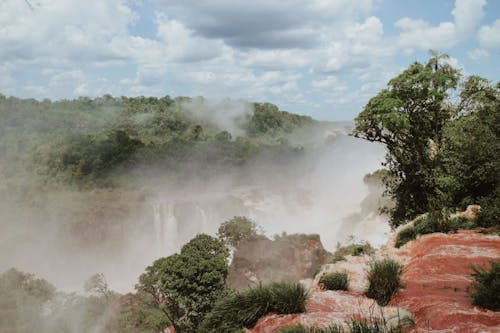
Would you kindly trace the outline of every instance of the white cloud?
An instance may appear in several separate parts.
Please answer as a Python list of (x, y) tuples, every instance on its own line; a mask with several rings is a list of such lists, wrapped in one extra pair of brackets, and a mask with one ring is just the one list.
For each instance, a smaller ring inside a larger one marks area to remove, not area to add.
[(488, 58), (490, 55), (488, 51), (484, 49), (480, 48), (476, 48), (471, 51), (468, 52), (468, 57), (473, 60), (476, 61)]
[(492, 23), (494, 24), (482, 26), (478, 33), (478, 38), (480, 43), (483, 47), (490, 48), (496, 48), (500, 47), (500, 19), (498, 19)]
[(421, 49), (425, 50), (432, 49), (449, 49), (473, 35), (484, 15), (483, 7), (486, 5), (486, 0), (456, 0), (454, 9), (451, 11), (454, 18), (454, 22), (441, 22), (436, 27), (423, 20), (404, 17), (396, 22), (395, 26), (401, 30), (399, 38), (399, 44), (407, 53), (411, 53), (415, 49)]

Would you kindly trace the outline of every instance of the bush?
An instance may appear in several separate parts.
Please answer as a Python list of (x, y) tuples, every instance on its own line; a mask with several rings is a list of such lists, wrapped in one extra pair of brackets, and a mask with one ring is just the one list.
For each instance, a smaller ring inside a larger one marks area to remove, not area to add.
[(345, 260), (345, 256), (350, 255), (352, 256), (369, 255), (373, 254), (375, 251), (370, 244), (366, 242), (366, 243), (357, 244), (353, 244), (342, 246), (338, 243), (337, 248), (328, 263), (334, 263)]
[(343, 272), (334, 272), (332, 273), (325, 274), (319, 279), (320, 284), (322, 284), (324, 289), (331, 290), (342, 290), (347, 291), (349, 286), (348, 276), (347, 273)]
[(219, 300), (214, 306), (212, 310), (205, 318), (200, 328), (200, 332), (211, 333), (228, 332), (226, 333), (239, 332), (245, 327), (253, 327), (260, 318), (269, 312), (273, 312), (279, 314), (290, 314), (304, 312), (307, 299), (307, 292), (301, 284), (295, 283), (273, 283), (268, 285), (250, 289), (237, 293), (233, 293)]
[(408, 242), (415, 239), (419, 235), (428, 234), (438, 232), (454, 232), (460, 229), (472, 229), (477, 227), (475, 221), (463, 216), (452, 217), (448, 217), (446, 213), (438, 211), (429, 213), (415, 220), (414, 225), (405, 228), (398, 233), (396, 238), (395, 247), (399, 248)]
[(365, 293), (367, 297), (375, 299), (379, 305), (385, 306), (396, 293), (401, 286), (400, 278), (401, 278), (403, 266), (392, 259), (384, 259), (382, 260), (373, 262), (370, 266), (370, 269), (368, 275), (369, 286)]
[(259, 238), (260, 232), (256, 223), (250, 219), (242, 216), (236, 216), (231, 219), (222, 223), (219, 228), (217, 232), (217, 236), (228, 245), (232, 247), (236, 247), (242, 241), (250, 241)]
[(413, 226), (409, 226), (400, 231), (397, 235), (395, 245), (396, 248), (399, 248), (410, 241), (416, 239), (417, 234), (415, 229)]
[(472, 290), (471, 296), (474, 304), (494, 311), (500, 311), (500, 262), (491, 262), (491, 267), (489, 269), (471, 266), (475, 273), (472, 275), (474, 279), (472, 286)]
[(496, 194), (493, 198), (489, 197), (481, 199), (479, 203), (481, 207), (477, 214), (477, 224), (481, 227), (489, 228), (491, 227), (496, 228), (500, 228), (500, 194)]

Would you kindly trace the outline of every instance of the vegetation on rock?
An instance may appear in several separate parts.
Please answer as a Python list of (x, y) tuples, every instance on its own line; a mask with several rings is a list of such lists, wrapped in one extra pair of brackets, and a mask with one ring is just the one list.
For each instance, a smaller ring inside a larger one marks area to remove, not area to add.
[(327, 290), (340, 290), (347, 291), (349, 288), (349, 282), (347, 273), (343, 272), (331, 272), (333, 273), (328, 273), (321, 276), (319, 282), (322, 287)]
[(212, 333), (227, 332), (240, 332), (245, 327), (250, 328), (254, 326), (258, 319), (269, 312), (280, 314), (290, 314), (304, 312), (307, 298), (307, 292), (301, 284), (297, 283), (280, 283), (276, 282), (270, 284), (253, 288), (240, 292), (230, 294), (225, 297), (220, 299), (215, 305), (212, 310), (205, 318), (200, 328), (200, 332)]
[(474, 271), (473, 276), (474, 280), (472, 284), (472, 288), (471, 295), (473, 304), (495, 311), (500, 311), (500, 262), (490, 262), (490, 269), (472, 266)]
[(375, 299), (380, 306), (385, 306), (397, 292), (401, 286), (402, 265), (391, 259), (384, 259), (373, 262), (370, 266), (370, 268), (367, 274), (369, 285), (365, 293), (367, 297)]

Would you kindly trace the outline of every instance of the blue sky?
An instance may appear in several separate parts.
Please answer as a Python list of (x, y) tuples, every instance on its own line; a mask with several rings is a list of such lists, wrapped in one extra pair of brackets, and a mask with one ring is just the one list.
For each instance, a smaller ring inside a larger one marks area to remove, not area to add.
[(274, 102), (282, 109), (330, 120), (349, 120), (354, 118), (371, 96), (384, 87), (387, 81), (414, 61), (426, 62), (429, 48), (449, 54), (451, 64), (461, 69), (464, 75), (477, 74), (496, 82), (500, 79), (500, 0), (279, 0), (181, 0), (1, 0), (0, 5), (0, 93), (22, 97), (60, 99), (82, 96), (121, 95), (171, 96), (186, 95)]

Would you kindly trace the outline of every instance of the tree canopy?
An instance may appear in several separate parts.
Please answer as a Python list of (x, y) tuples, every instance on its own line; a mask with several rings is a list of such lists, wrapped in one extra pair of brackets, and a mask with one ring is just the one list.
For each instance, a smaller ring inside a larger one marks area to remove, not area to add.
[(175, 328), (176, 332), (194, 332), (203, 319), (204, 315), (209, 312), (217, 299), (223, 294), (225, 287), (225, 282), (228, 272), (228, 265), (227, 261), (229, 253), (226, 247), (220, 240), (204, 234), (200, 234), (183, 246), (180, 252), (167, 257), (156, 260), (140, 277), (136, 288), (140, 291), (150, 294), (156, 303), (156, 307), (160, 309), (166, 318)]
[(448, 57), (434, 52), (426, 65), (415, 62), (388, 83), (387, 87), (370, 100), (355, 120), (354, 135), (371, 141), (383, 143), (387, 149), (385, 166), (390, 173), (386, 177), (387, 192), (395, 200), (395, 207), (391, 210), (392, 224), (396, 225), (421, 213), (440, 210), (445, 207), (462, 207), (468, 203), (482, 201), (488, 206), (493, 206), (492, 200), (498, 196), (498, 173), (499, 139), (498, 135), (499, 99), (498, 86), (494, 87), (487, 80), (474, 76), (467, 78), (462, 84), (458, 94), (460, 72), (444, 61)]

